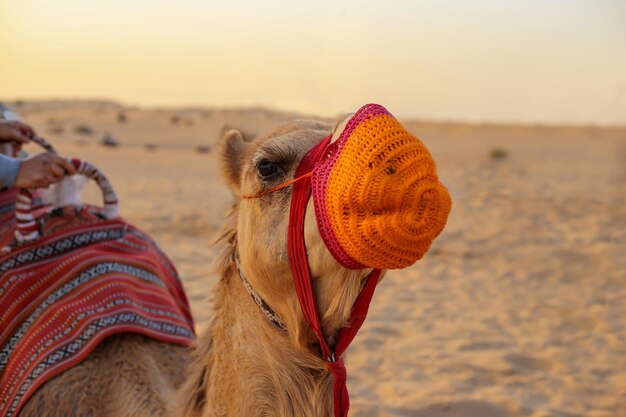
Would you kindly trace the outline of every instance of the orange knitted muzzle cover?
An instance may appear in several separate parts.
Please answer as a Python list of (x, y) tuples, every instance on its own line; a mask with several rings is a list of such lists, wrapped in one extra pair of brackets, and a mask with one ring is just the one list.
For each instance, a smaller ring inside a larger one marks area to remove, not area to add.
[(433, 158), (422, 142), (406, 130), (383, 106), (369, 103), (353, 115), (335, 141), (330, 143), (320, 159), (316, 163), (312, 178), (312, 194), (318, 227), (325, 244), (336, 260), (347, 268), (358, 269), (368, 268), (387, 269), (398, 269), (407, 267), (423, 257), (433, 241), (444, 228), (451, 208), (451, 198), (446, 188), (439, 182)]

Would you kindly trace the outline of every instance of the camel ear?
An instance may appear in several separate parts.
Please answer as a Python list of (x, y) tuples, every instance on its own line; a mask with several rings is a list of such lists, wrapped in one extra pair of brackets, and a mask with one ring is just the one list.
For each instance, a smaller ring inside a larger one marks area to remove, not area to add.
[(355, 113), (351, 113), (337, 119), (334, 124), (332, 131), (333, 131), (333, 135), (331, 139), (331, 143), (337, 140), (345, 128), (347, 124), (354, 114)]
[(255, 133), (249, 131), (245, 131), (239, 128), (233, 127), (227, 124), (224, 124), (220, 130), (219, 138), (220, 137), (222, 138), (226, 136), (226, 134), (232, 130), (237, 130), (244, 138), (246, 142), (252, 142), (258, 135)]
[(242, 133), (235, 129), (229, 129), (223, 136), (219, 145), (220, 166), (223, 179), (226, 183), (236, 194), (240, 194), (240, 188), (242, 157), (243, 152), (247, 143)]

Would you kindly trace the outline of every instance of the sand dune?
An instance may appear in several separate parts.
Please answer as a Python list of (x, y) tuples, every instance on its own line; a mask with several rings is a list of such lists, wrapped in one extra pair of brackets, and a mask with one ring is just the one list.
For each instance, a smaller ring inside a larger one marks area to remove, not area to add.
[[(405, 271), (391, 271), (377, 292), (368, 320), (347, 356), (353, 416), (358, 417), (549, 417), (626, 417), (626, 128), (467, 125), (408, 121), (406, 126), (423, 140), (434, 154), (442, 180), (449, 188), (455, 202), (447, 228), (424, 259)], [(211, 244), (233, 199), (219, 178), (213, 153), (196, 153), (197, 146), (213, 146), (224, 126), (236, 126), (254, 134), (298, 115), (263, 110), (177, 109), (137, 109), (104, 102), (39, 102), (20, 105), (15, 109), (66, 155), (78, 156), (97, 164), (110, 176), (120, 194), (124, 216), (152, 234), (175, 262), (188, 290), (198, 327), (202, 330), (211, 316), (206, 299), (216, 278), (209, 267), (217, 252)], [(98, 145), (103, 131), (111, 132), (121, 144), (117, 149)], [(91, 136), (77, 132), (77, 126), (87, 126), (94, 132)], [(96, 199), (95, 189), (89, 189), (88, 199)]]

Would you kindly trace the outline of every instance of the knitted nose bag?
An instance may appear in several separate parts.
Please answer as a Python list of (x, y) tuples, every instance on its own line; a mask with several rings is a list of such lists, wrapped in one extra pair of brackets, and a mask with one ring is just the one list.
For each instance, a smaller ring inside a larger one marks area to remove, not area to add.
[[(349, 401), (346, 385), (346, 370), (341, 356), (353, 339), (364, 321), (382, 269), (395, 269), (407, 267), (421, 258), (444, 227), (451, 208), (451, 200), (447, 189), (439, 182), (432, 157), (423, 144), (406, 130), (383, 106), (370, 104), (361, 108), (347, 123), (340, 134), (331, 135), (310, 150), (301, 161), (292, 180), (270, 191), (293, 184), (288, 231), (288, 255), (296, 290), (304, 316), (319, 341), (322, 353), (334, 378), (334, 413), (336, 417), (347, 417)], [(305, 209), (312, 194), (317, 224), (321, 236), (328, 250), (341, 265), (353, 269), (372, 269), (353, 307), (348, 325), (338, 332), (335, 346), (330, 347), (324, 337), (314, 297), (304, 238)]]

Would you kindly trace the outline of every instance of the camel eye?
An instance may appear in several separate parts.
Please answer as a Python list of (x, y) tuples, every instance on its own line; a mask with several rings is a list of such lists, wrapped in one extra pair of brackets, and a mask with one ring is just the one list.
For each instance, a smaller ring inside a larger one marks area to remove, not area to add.
[(273, 162), (266, 159), (262, 159), (258, 164), (257, 169), (260, 176), (263, 180), (269, 180), (274, 178), (282, 174), (283, 172), (282, 168), (278, 165)]

